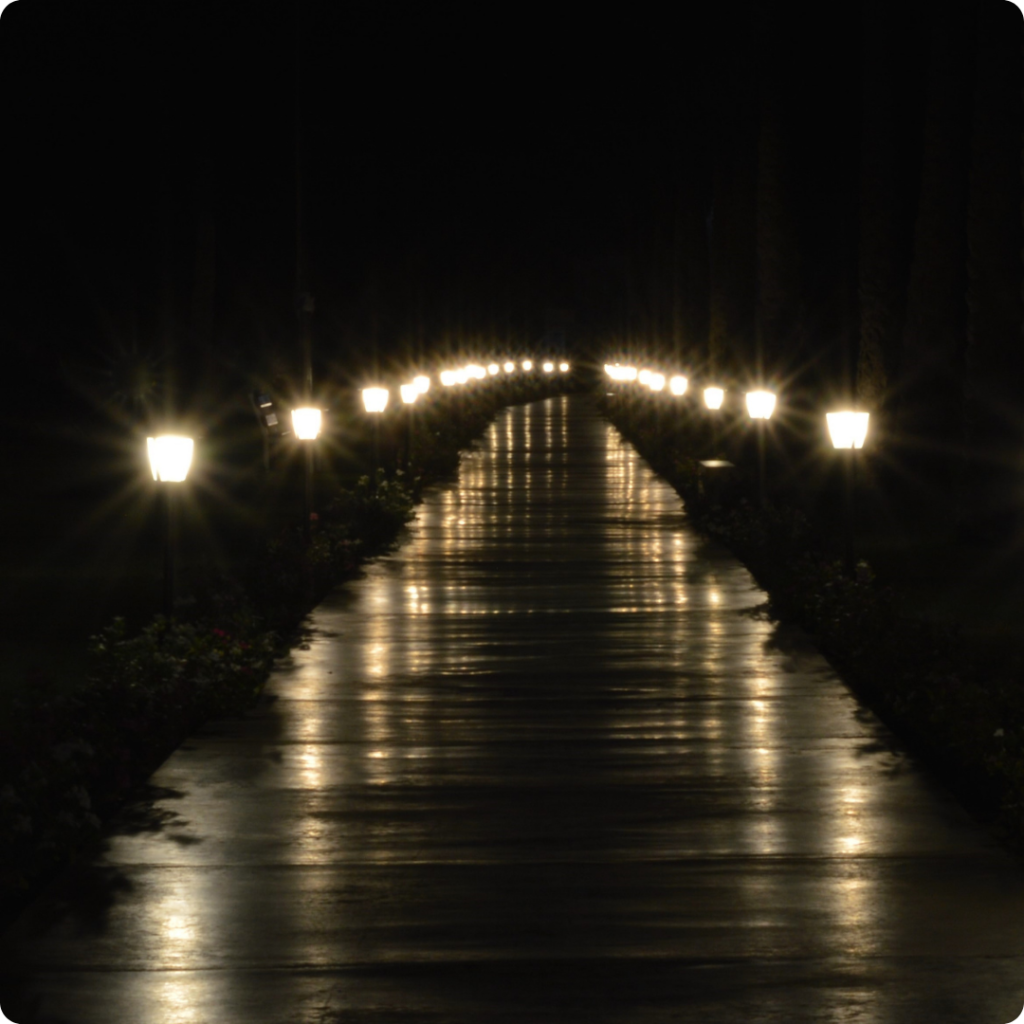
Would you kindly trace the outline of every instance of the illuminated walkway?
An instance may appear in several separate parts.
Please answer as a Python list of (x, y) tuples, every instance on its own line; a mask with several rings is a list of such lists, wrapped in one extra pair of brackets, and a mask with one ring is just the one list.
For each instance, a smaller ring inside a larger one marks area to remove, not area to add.
[(187, 743), (155, 774), (156, 798), (112, 833), (107, 854), (38, 902), (9, 939), (0, 1005), (19, 1024), (268, 1024), (616, 1021), (1006, 1024), (1024, 1006), (1024, 872), (918, 771), (808, 645), (748, 613), (764, 597), (728, 553), (704, 546), (684, 525), (680, 501), (580, 397), (506, 410), (464, 464), (458, 483), (428, 498), (405, 544), (314, 613), (315, 639), (274, 675), (260, 710), (246, 720), (215, 724)]

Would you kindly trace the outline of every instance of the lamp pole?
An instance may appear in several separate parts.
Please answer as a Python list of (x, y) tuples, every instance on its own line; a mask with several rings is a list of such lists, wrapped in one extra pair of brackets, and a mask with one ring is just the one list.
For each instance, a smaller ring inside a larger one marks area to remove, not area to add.
[(189, 437), (166, 434), (147, 438), (147, 448), (153, 479), (159, 484), (161, 509), (160, 514), (163, 537), (163, 576), (162, 587), (163, 609), (165, 617), (171, 618), (174, 612), (177, 528), (173, 492), (186, 478), (192, 461), (195, 441)]
[(856, 571), (855, 546), (855, 479), (857, 451), (863, 447), (866, 438), (869, 421), (869, 413), (847, 410), (827, 414), (827, 424), (833, 447), (844, 450), (843, 482), (844, 498), (844, 570), (848, 576), (854, 576)]

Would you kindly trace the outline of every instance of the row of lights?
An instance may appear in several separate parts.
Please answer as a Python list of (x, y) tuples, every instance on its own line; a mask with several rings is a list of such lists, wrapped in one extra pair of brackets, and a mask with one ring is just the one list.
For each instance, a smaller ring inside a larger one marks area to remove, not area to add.
[[(869, 413), (862, 411), (842, 410), (825, 414), (832, 445), (836, 448), (862, 448), (865, 442), (869, 423)], [(666, 375), (649, 369), (638, 370), (633, 366), (624, 366), (617, 364), (605, 364), (605, 372), (614, 382), (635, 382), (645, 386), (655, 393), (663, 391), (666, 385)], [(765, 390), (755, 390), (746, 393), (745, 398), (748, 415), (754, 420), (769, 420), (775, 410), (777, 397), (773, 392)], [(710, 410), (720, 410), (724, 402), (725, 389), (714, 385), (703, 388), (702, 396), (705, 406)], [(667, 379), (669, 391), (673, 396), (681, 396), (687, 393), (689, 382), (684, 375), (673, 375)]]

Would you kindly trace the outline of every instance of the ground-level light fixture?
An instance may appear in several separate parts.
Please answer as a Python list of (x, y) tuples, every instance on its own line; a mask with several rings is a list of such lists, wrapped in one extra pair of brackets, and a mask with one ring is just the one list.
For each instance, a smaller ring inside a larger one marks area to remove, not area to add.
[(688, 378), (682, 375), (674, 375), (669, 380), (669, 388), (672, 395), (681, 396), (686, 393), (688, 386)]
[(746, 393), (746, 405), (750, 419), (761, 420), (768, 420), (774, 412), (776, 401), (776, 394), (766, 390), (757, 390)]
[(364, 405), (365, 411), (369, 413), (382, 413), (386, 408), (388, 403), (389, 395), (388, 389), (380, 387), (370, 387), (362, 390), (362, 398)]
[(147, 448), (150, 465), (154, 480), (160, 482), (183, 482), (186, 478), (191, 465), (194, 448), (193, 438), (176, 435), (162, 435), (147, 438)]
[(828, 428), (833, 447), (839, 449), (861, 449), (865, 443), (869, 422), (869, 413), (845, 410), (826, 414)]
[(303, 441), (316, 439), (320, 433), (322, 421), (322, 412), (319, 408), (304, 407), (292, 409), (292, 424), (295, 435), (298, 439)]
[(717, 410), (721, 408), (724, 401), (725, 393), (722, 388), (715, 386), (710, 386), (703, 389), (703, 396), (706, 407), (711, 410)]

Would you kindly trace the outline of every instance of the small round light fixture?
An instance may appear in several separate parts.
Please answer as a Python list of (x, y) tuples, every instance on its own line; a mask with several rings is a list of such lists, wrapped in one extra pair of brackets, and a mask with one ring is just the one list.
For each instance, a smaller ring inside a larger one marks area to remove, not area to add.
[(150, 465), (154, 480), (161, 482), (183, 482), (187, 477), (193, 457), (194, 443), (192, 438), (176, 435), (162, 435), (147, 438), (147, 447)]
[(869, 412), (845, 410), (826, 414), (828, 428), (833, 447), (837, 449), (861, 449), (865, 443), (869, 422)]
[(322, 411), (318, 408), (304, 407), (292, 410), (292, 422), (294, 433), (299, 440), (315, 440), (320, 433), (322, 420)]
[(370, 387), (362, 390), (362, 398), (366, 412), (371, 413), (381, 413), (385, 410), (388, 403), (389, 393), (386, 388), (378, 387)]

